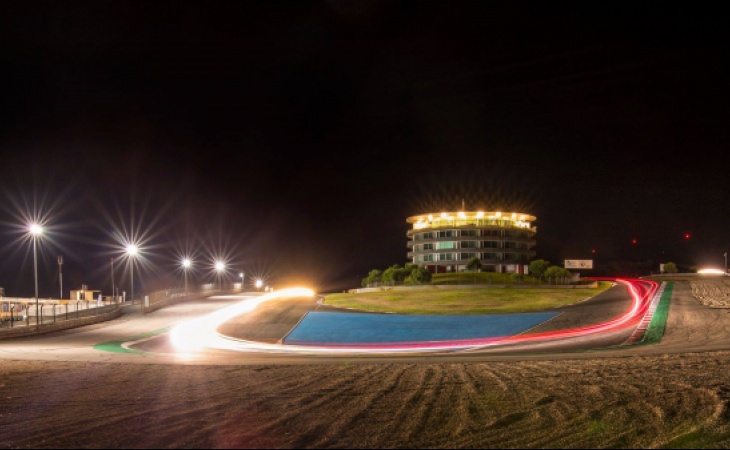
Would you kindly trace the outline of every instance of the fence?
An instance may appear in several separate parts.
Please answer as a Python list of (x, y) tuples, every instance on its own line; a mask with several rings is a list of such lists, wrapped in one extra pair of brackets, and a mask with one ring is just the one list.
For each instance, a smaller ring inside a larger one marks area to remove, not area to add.
[(120, 304), (110, 300), (102, 301), (70, 300), (39, 300), (24, 298), (5, 298), (0, 298), (0, 329), (9, 329), (27, 327), (39, 327), (59, 322), (103, 315), (119, 309)]

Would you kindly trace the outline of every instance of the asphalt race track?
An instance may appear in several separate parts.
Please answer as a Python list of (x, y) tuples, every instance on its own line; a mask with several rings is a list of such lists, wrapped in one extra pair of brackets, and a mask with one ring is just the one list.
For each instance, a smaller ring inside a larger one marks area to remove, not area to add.
[[(261, 295), (238, 295), (214, 297), (169, 307), (147, 315), (140, 314), (138, 306), (127, 306), (121, 318), (101, 324), (37, 337), (7, 340), (0, 343), (0, 359), (62, 361), (82, 361), (157, 364), (298, 364), (336, 362), (346, 358), (352, 361), (443, 361), (518, 360), (584, 358), (726, 349), (730, 347), (730, 315), (727, 310), (708, 308), (698, 303), (681, 283), (673, 291), (666, 336), (659, 345), (624, 345), (636, 331), (642, 310), (637, 315), (615, 327), (604, 327), (636, 306), (629, 287), (620, 284), (584, 302), (551, 311), (559, 314), (527, 330), (494, 343), (492, 339), (471, 339), (450, 347), (443, 342), (413, 343), (404, 346), (398, 343), (349, 347), (333, 346), (322, 348), (316, 346), (284, 344), (285, 339), (309, 312), (330, 312), (338, 310), (320, 304), (317, 297), (298, 296), (261, 303), (250, 312), (229, 318), (217, 330), (224, 340), (236, 343), (232, 348), (209, 348), (193, 351), (180, 351), (170, 343), (170, 330), (176, 325), (231, 306), (261, 300)], [(709, 320), (714, 324), (710, 329), (706, 325)]]

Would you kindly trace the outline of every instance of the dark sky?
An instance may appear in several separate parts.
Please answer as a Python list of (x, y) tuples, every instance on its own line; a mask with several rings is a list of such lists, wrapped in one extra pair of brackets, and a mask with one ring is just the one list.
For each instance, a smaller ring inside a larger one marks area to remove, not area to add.
[(35, 207), (50, 229), (40, 244), (39, 279), (41, 297), (58, 292), (56, 255), (64, 254), (64, 287), (75, 288), (82, 283), (109, 290), (111, 257), (122, 256), (113, 236), (134, 230), (145, 237), (147, 264), (139, 269), (140, 290), (174, 280), (178, 257), (188, 249), (196, 254), (198, 280), (211, 279), (208, 267), (216, 254), (226, 258), (233, 267), (231, 273), (266, 274), (275, 286), (294, 279), (315, 283), (322, 291), (355, 287), (370, 269), (406, 263), (406, 216), (458, 208), (464, 198), (468, 210), (518, 210), (538, 217), (537, 256), (557, 263), (566, 258), (673, 261), (688, 267), (708, 263), (720, 265), (730, 244), (729, 121), (728, 17), (710, 6), (661, 2), (419, 2), (335, 0), (306, 2), (1, 1), (0, 6), (0, 139), (2, 207), (0, 211), (0, 283), (9, 295), (33, 295), (32, 247), (22, 237), (23, 216)]

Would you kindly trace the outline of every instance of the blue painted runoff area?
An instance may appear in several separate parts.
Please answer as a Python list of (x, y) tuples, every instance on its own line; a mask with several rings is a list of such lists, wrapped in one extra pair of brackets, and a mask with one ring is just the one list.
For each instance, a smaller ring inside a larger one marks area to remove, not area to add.
[(433, 316), (415, 315), (370, 314), (325, 312), (310, 312), (284, 340), (286, 344), (300, 345), (327, 344), (369, 344), (425, 342), (489, 338), (515, 335), (531, 328), (559, 314), (555, 312), (485, 315), (437, 315)]

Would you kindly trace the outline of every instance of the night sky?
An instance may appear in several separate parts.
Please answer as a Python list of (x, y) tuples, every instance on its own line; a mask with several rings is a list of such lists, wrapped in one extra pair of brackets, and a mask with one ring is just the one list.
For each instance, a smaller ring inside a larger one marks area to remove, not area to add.
[(179, 259), (187, 251), (196, 256), (196, 282), (210, 281), (213, 257), (225, 258), (231, 267), (229, 277), (265, 275), (274, 287), (293, 281), (314, 284), (321, 292), (356, 287), (369, 270), (407, 262), (406, 216), (459, 208), (463, 198), (467, 210), (517, 211), (537, 215), (537, 257), (559, 263), (565, 258), (626, 261), (674, 262), (687, 269), (707, 264), (723, 267), (723, 253), (730, 249), (729, 121), (730, 80), (728, 16), (710, 6), (661, 2), (420, 2), (335, 0), (307, 2), (0, 1), (0, 284), (9, 296), (33, 296), (33, 261), (24, 221), (35, 210), (48, 229), (39, 246), (39, 296), (58, 295), (57, 255), (64, 254), (64, 288), (110, 289), (111, 257), (117, 258), (116, 283), (127, 283), (118, 236), (137, 234), (143, 241), (147, 263), (134, 270), (139, 291), (180, 282)]

